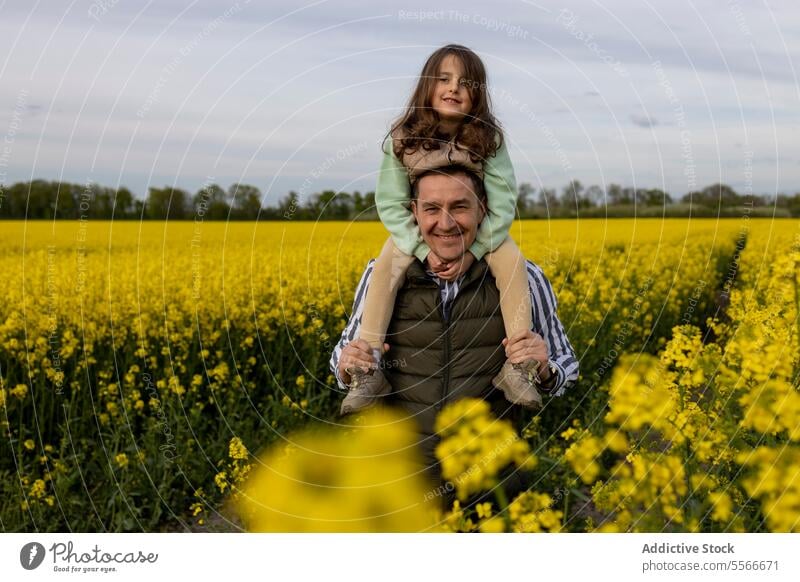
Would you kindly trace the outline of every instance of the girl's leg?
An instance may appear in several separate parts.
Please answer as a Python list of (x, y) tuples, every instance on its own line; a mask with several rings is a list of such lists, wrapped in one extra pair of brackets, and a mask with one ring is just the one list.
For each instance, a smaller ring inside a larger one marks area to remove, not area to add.
[(500, 304), (507, 338), (520, 331), (532, 329), (532, 311), (528, 278), (525, 259), (513, 239), (509, 236), (495, 251), (486, 254), (485, 258), (492, 274), (495, 278), (500, 294)]
[(389, 237), (375, 263), (365, 298), (359, 337), (369, 343), (373, 350), (377, 349), (383, 354), (383, 344), (395, 303), (397, 293), (403, 281), (404, 276), (408, 268), (414, 260), (413, 256), (405, 254), (396, 247), (391, 237)]

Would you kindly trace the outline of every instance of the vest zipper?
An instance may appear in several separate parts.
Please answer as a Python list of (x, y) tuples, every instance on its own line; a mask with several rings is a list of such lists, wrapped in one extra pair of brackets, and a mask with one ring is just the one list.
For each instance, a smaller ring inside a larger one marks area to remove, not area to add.
[[(450, 319), (445, 317), (444, 308), (440, 293), (438, 301), (440, 316), (445, 326), (444, 365), (441, 393), (441, 397), (435, 408), (440, 411), (443, 407), (447, 395), (450, 378), (450, 354), (451, 348), (450, 341)], [(451, 309), (449, 316), (452, 316), (452, 304)]]

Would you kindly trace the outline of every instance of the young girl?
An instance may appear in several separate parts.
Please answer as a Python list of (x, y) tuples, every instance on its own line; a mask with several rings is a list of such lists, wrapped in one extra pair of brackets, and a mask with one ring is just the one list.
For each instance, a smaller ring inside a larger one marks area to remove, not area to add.
[[(394, 123), (390, 132), (391, 143), (383, 143), (384, 156), (374, 198), (380, 219), (391, 234), (374, 265), (365, 300), (359, 337), (370, 345), (376, 362), (380, 362), (386, 332), (398, 291), (408, 266), (417, 258), (442, 278), (454, 279), (466, 272), (474, 261), (486, 260), (500, 293), (500, 305), (507, 337), (532, 328), (530, 295), (524, 257), (508, 234), (516, 206), (515, 176), (501, 132), (491, 111), (484, 66), (479, 57), (466, 47), (451, 44), (437, 50), (428, 58), (404, 115)], [(483, 178), (489, 207), (475, 240), (463, 260), (446, 263), (437, 257), (423, 241), (408, 206), (412, 185), (422, 172), (456, 163), (472, 170)], [(541, 406), (541, 398), (533, 382), (534, 373), (528, 367), (507, 361), (492, 383), (502, 390), (509, 401), (534, 409)], [(353, 412), (374, 404), (376, 397), (390, 393), (391, 388), (379, 366), (366, 372), (360, 369), (352, 369), (350, 389), (342, 404), (341, 414)]]

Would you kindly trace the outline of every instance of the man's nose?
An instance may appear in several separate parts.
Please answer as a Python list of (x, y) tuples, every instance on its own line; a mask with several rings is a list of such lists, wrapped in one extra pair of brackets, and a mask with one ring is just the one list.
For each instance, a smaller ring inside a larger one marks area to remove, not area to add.
[(439, 228), (444, 231), (448, 231), (453, 230), (456, 226), (456, 222), (452, 214), (446, 211), (443, 211), (440, 216), (439, 221)]

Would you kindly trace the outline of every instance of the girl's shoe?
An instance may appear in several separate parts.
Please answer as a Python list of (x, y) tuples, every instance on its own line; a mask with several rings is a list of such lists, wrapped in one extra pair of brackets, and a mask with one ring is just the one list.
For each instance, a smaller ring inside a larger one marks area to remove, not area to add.
[(530, 362), (519, 364), (513, 364), (507, 360), (497, 375), (492, 379), (492, 383), (495, 388), (502, 390), (506, 398), (510, 402), (532, 410), (539, 410), (542, 406), (542, 398), (535, 384), (536, 372), (536, 362)]
[(377, 368), (364, 372), (361, 368), (357, 368), (350, 374), (352, 378), (349, 390), (342, 403), (340, 412), (341, 416), (365, 409), (377, 403), (380, 397), (387, 395), (391, 392), (391, 386), (385, 377), (381, 369)]

